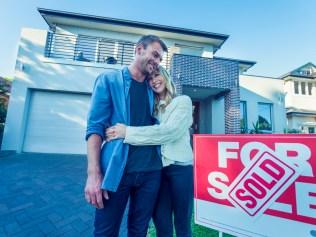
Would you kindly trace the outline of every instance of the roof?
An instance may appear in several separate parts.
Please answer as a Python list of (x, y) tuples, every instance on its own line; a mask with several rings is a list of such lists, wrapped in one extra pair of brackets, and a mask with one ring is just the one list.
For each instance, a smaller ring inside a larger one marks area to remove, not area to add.
[[(316, 78), (316, 67), (313, 63), (309, 62), (305, 64), (283, 75), (279, 78), (283, 79), (290, 76), (295, 77), (305, 78), (314, 79)], [(302, 73), (303, 69), (311, 69), (311, 71), (310, 75), (307, 75)]]
[(185, 40), (202, 43), (212, 44), (214, 48), (214, 52), (220, 48), (224, 42), (228, 39), (228, 35), (209, 32), (176, 27), (140, 22), (121, 19), (98, 16), (77, 13), (55, 10), (41, 8), (37, 9), (51, 29), (58, 25), (69, 25), (83, 27), (117, 31), (121, 32), (125, 32), (144, 35), (145, 34), (154, 34), (159, 36), (163, 38), (167, 38)]

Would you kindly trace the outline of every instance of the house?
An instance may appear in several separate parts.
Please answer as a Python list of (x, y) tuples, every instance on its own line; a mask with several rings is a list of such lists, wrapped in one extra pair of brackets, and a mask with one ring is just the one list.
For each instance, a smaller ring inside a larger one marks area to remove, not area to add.
[[(38, 11), (49, 26), (49, 30), (27, 29), (22, 30), (17, 59), (12, 92), (10, 100), (2, 147), (3, 150), (14, 150), (18, 152), (32, 152), (86, 154), (86, 145), (84, 139), (87, 113), (94, 81), (97, 75), (108, 70), (116, 70), (130, 63), (133, 58), (135, 43), (143, 34), (154, 34), (160, 36), (168, 46), (169, 50), (162, 61), (162, 65), (169, 69), (174, 80), (179, 93), (186, 94), (192, 98), (194, 106), (194, 121), (193, 128), (196, 133), (217, 133), (236, 134), (240, 133), (241, 122), (240, 117), (240, 98), (247, 103), (241, 102), (248, 111), (242, 115), (248, 114), (247, 127), (258, 120), (258, 114), (262, 113), (262, 117), (270, 123), (263, 128), (269, 132), (283, 132), (285, 122), (284, 103), (280, 94), (279, 81), (248, 76), (240, 76), (256, 63), (251, 61), (216, 57), (215, 54), (228, 39), (228, 35), (139, 22), (73, 13), (39, 8)], [(272, 83), (279, 87), (274, 94), (266, 91), (271, 87), (264, 83)], [(270, 114), (265, 110), (270, 109)], [(265, 103), (262, 107), (260, 103)]]
[(284, 81), (285, 95), (286, 93), (285, 101), (287, 121), (287, 126), (289, 131), (293, 132), (312, 133), (316, 133), (316, 70), (316, 66), (310, 62), (286, 74), (281, 77)]

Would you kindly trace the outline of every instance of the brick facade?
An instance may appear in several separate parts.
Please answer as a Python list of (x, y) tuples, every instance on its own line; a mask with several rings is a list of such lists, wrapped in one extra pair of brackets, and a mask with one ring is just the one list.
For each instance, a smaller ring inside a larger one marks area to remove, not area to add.
[(239, 105), (240, 101), (239, 86), (239, 66), (238, 62), (230, 60), (214, 58), (206, 58), (194, 56), (178, 54), (174, 54), (171, 63), (171, 75), (173, 78), (177, 88), (178, 93), (182, 95), (182, 86), (192, 86), (206, 88), (218, 88), (229, 91), (224, 94), (225, 106), (225, 134), (235, 134), (240, 133), (240, 116)]

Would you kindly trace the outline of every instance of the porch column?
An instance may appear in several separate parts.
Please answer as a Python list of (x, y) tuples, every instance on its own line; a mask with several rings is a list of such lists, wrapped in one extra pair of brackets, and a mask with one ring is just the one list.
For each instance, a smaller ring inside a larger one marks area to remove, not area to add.
[(240, 133), (240, 101), (239, 86), (237, 87), (231, 88), (231, 90), (224, 96), (225, 112), (225, 134), (236, 134)]

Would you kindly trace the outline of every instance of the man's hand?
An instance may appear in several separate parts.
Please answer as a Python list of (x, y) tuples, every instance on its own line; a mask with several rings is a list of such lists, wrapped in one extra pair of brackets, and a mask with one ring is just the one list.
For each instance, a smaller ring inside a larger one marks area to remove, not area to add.
[(124, 139), (126, 135), (126, 125), (118, 123), (117, 124), (113, 126), (106, 129), (105, 133), (106, 137), (106, 141), (108, 142), (112, 140), (117, 139), (123, 138)]
[(102, 191), (101, 189), (102, 175), (99, 173), (91, 173), (93, 174), (88, 174), (88, 175), (85, 188), (85, 198), (87, 202), (93, 205), (97, 208), (103, 208), (104, 206), (102, 198), (102, 194), (103, 195), (105, 199), (109, 199), (108, 192), (105, 190)]
[[(93, 205), (97, 208), (103, 208), (104, 206), (102, 198), (102, 194), (101, 185), (103, 178), (100, 169), (100, 155), (102, 142), (102, 138), (97, 134), (93, 134), (88, 138), (87, 145), (87, 159), (88, 157), (87, 173), (88, 175), (84, 192), (85, 192), (85, 198), (87, 202)], [(107, 191), (104, 191), (104, 195), (105, 199), (109, 199)]]

